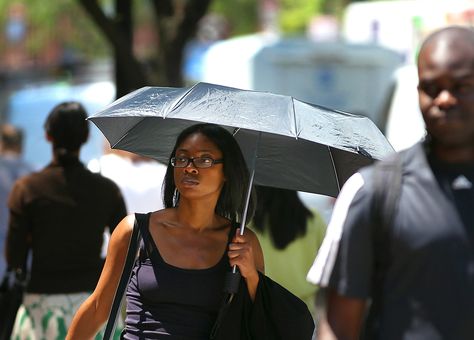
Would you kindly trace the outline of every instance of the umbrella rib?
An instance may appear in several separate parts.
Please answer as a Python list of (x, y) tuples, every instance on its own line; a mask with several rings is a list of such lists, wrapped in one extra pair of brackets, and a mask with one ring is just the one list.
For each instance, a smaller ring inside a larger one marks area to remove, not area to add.
[(141, 119), (136, 124), (132, 126), (134, 127), (129, 128), (120, 138), (120, 139), (116, 141), (113, 145), (111, 143), (111, 147), (112, 149), (117, 145), (124, 139), (127, 137), (130, 132), (130, 131), (134, 130), (137, 126), (143, 122), (145, 118), (143, 118)]
[(187, 89), (187, 91), (176, 100), (176, 102), (171, 105), (171, 108), (168, 113), (164, 113), (163, 118), (166, 118), (167, 115), (179, 107), (184, 100), (187, 96), (199, 83), (197, 83)]
[(328, 146), (327, 146), (331, 161), (332, 166), (334, 171), (337, 187), (338, 188), (338, 192), (340, 192), (340, 185), (338, 177), (337, 169), (336, 169), (333, 157), (331, 150), (332, 149)]
[(298, 139), (299, 135), (300, 132), (298, 131), (297, 126), (296, 113), (294, 103), (294, 99), (295, 98), (291, 97), (292, 107), (294, 123), (295, 134), (295, 138)]

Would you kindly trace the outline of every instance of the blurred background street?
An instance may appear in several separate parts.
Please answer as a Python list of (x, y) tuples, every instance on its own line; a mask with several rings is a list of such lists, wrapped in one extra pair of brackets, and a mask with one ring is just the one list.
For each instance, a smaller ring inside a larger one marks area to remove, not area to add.
[[(282, 0), (200, 1), (195, 5), (180, 1), (151, 1), (111, 0), (105, 1), (67, 0), (44, 3), (28, 0), (5, 0), (0, 3), (0, 25), (3, 31), (0, 37), (0, 123), (11, 123), (25, 130), (24, 158), (37, 170), (46, 164), (50, 151), (43, 137), (41, 125), (46, 115), (55, 104), (64, 100), (80, 100), (91, 115), (117, 98), (137, 88), (148, 85), (167, 86), (184, 86), (203, 81), (242, 88), (274, 92), (293, 96), (304, 101), (370, 117), (386, 135), (396, 150), (408, 147), (424, 135), (424, 127), (416, 103), (416, 78), (414, 62), (420, 40), (432, 30), (448, 24), (470, 25), (474, 17), (474, 2), (457, 0), (432, 2), (421, 0), (367, 1)], [(106, 152), (107, 146), (100, 132), (94, 127), (89, 141), (80, 157), (96, 171), (99, 158)], [(331, 205), (314, 195), (301, 194), (307, 203), (320, 209), (327, 218)]]
[[(396, 151), (408, 148), (424, 136), (425, 128), (418, 106), (416, 60), (421, 41), (431, 32), (446, 25), (472, 26), (474, 19), (474, 0), (397, 0), (375, 1), (325, 0), (137, 0), (62, 0), (58, 1), (0, 0), (0, 124), (10, 124), (21, 129), (23, 136), (22, 158), (34, 171), (45, 167), (51, 160), (51, 148), (45, 138), (43, 123), (53, 107), (64, 100), (81, 102), (90, 116), (119, 98), (143, 86), (188, 87), (198, 82), (207, 82), (250, 90), (267, 91), (292, 96), (302, 101), (369, 117), (385, 135)], [(81, 150), (80, 158), (89, 169), (113, 180), (122, 192), (128, 213), (153, 211), (162, 208), (161, 184), (167, 167), (156, 161), (122, 151), (112, 150), (99, 130), (91, 125), (89, 139)], [(314, 240), (310, 255), (305, 254), (312, 262), (332, 212), (334, 198), (299, 191), (298, 195), (308, 209), (320, 213), (314, 217)], [(0, 244), (4, 243), (6, 226), (0, 226)], [(2, 198), (2, 206), (6, 207), (6, 198)], [(105, 241), (102, 256), (106, 254)]]

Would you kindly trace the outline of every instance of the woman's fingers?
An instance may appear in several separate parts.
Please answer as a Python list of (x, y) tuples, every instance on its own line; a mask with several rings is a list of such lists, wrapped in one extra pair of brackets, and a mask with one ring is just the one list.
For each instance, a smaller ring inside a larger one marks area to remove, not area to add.
[(236, 234), (233, 239), (229, 246), (228, 252), (229, 262), (231, 266), (237, 265), (243, 277), (254, 274), (256, 270), (254, 258), (251, 245), (248, 241), (246, 235), (240, 235), (240, 229), (236, 229)]

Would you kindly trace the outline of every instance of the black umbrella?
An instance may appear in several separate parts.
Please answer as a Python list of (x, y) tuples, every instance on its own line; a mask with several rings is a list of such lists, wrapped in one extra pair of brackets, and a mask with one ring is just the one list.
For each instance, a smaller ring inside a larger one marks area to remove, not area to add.
[(250, 170), (255, 170), (254, 180), (256, 184), (336, 196), (346, 179), (361, 167), (392, 152), (393, 148), (371, 120), (366, 117), (332, 110), (296, 100), (292, 97), (263, 92), (245, 90), (205, 83), (199, 83), (189, 88), (144, 87), (117, 100), (100, 112), (89, 118), (101, 130), (110, 143), (111, 147), (136, 153), (167, 163), (177, 136), (183, 129), (196, 123), (215, 123), (227, 128), (233, 133), (243, 152)]

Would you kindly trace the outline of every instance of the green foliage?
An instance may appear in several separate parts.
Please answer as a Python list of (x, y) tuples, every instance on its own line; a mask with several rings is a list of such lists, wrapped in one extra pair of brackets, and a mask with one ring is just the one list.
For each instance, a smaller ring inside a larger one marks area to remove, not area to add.
[[(228, 19), (232, 29), (232, 35), (236, 35), (252, 33), (259, 30), (259, 21), (258, 12), (259, 0), (213, 0), (210, 11), (221, 14)], [(280, 29), (283, 34), (300, 34), (304, 32), (309, 21), (312, 17), (320, 12), (324, 1), (331, 1), (329, 0), (278, 0), (279, 10), (278, 24)]]
[(49, 1), (27, 0), (0, 0), (0, 25), (3, 29), (2, 38), (5, 39), (4, 30), (9, 17), (9, 10), (13, 4), (24, 4), (27, 32), (27, 36), (25, 40), (25, 44), (28, 52), (32, 55), (37, 55), (44, 52), (45, 48), (54, 48), (55, 43), (60, 47), (64, 46), (87, 58), (91, 58), (106, 55), (109, 51), (109, 47), (96, 28), (77, 0), (61, 0)]
[(308, 23), (312, 17), (319, 13), (322, 0), (280, 0), (280, 9), (279, 22), (281, 31), (285, 34), (300, 34), (305, 32)]
[(210, 11), (211, 12), (219, 14), (223, 16), (227, 19), (230, 26), (230, 31), (231, 35), (236, 35), (249, 34), (258, 31), (258, 4), (257, 0), (213, 0), (211, 4)]

